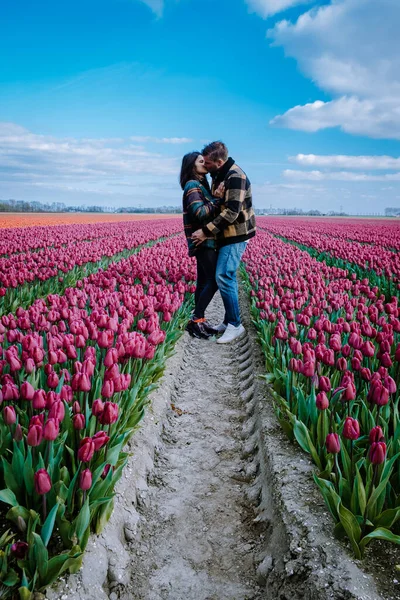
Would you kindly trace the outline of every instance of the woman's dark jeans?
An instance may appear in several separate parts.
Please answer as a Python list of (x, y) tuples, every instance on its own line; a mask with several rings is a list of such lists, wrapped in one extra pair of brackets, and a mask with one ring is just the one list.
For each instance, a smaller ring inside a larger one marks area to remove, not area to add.
[(197, 285), (195, 293), (195, 304), (194, 317), (197, 319), (204, 318), (206, 309), (210, 303), (218, 288), (215, 277), (218, 254), (216, 250), (209, 248), (198, 248), (195, 255), (197, 262)]

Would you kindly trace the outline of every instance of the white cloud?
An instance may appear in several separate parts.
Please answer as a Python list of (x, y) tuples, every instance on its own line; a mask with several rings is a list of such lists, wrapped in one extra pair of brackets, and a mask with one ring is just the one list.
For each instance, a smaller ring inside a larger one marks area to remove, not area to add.
[(163, 14), (164, 4), (164, 0), (138, 0), (145, 4), (160, 18)]
[(271, 120), (270, 124), (298, 130), (313, 132), (328, 128), (339, 127), (346, 133), (369, 136), (373, 138), (400, 139), (400, 108), (396, 100), (381, 100), (369, 99), (361, 100), (353, 96), (351, 97), (343, 97), (327, 102), (318, 101), (302, 106), (297, 106)]
[(319, 101), (293, 108), (272, 120), (272, 124), (308, 131), (316, 131), (330, 127), (341, 127), (345, 132), (380, 138), (400, 139), (400, 54), (398, 50), (398, 30), (400, 23), (400, 3), (396, 0), (382, 0), (378, 3), (374, 0), (331, 0), (330, 4), (311, 10), (300, 16), (295, 24), (284, 19), (268, 31), (268, 37), (273, 40), (273, 44), (284, 47), (286, 55), (295, 58), (304, 74), (312, 79), (323, 90), (334, 95), (333, 101), (327, 102)]
[(309, 171), (304, 171), (287, 169), (283, 171), (283, 176), (290, 179), (313, 181), (338, 181), (361, 182), (392, 181), (400, 181), (400, 172), (393, 173), (393, 174), (379, 175), (372, 175), (364, 173), (357, 173), (346, 171), (325, 172), (317, 170)]
[(131, 136), (130, 139), (135, 142), (142, 143), (150, 142), (154, 143), (165, 144), (181, 144), (192, 143), (193, 139), (183, 137), (161, 138), (154, 137), (150, 136)]
[(304, 167), (318, 167), (333, 168), (356, 169), (383, 170), (395, 170), (400, 169), (400, 158), (396, 158), (388, 156), (360, 156), (338, 155), (329, 155), (299, 154), (289, 159)]
[(264, 18), (280, 13), (286, 10), (291, 7), (303, 4), (308, 4), (314, 0), (246, 0), (247, 3), (252, 12), (255, 12)]
[(0, 123), (0, 173), (3, 185), (6, 181), (50, 189), (83, 190), (82, 184), (93, 192), (107, 193), (107, 186), (111, 183), (115, 185), (127, 185), (135, 188), (144, 177), (147, 184), (163, 178), (176, 178), (180, 164), (177, 158), (147, 151), (142, 147), (133, 146), (130, 141), (118, 138), (102, 139), (88, 139), (60, 138), (36, 134), (14, 123)]

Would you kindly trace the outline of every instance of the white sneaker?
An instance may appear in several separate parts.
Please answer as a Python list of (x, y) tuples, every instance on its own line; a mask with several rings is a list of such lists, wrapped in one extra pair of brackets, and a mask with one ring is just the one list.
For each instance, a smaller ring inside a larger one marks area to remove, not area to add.
[(227, 325), (223, 322), (216, 326), (213, 326), (213, 329), (218, 333), (224, 333), (226, 331), (227, 327)]
[(224, 344), (229, 343), (241, 336), (245, 332), (245, 328), (241, 325), (240, 325), (236, 327), (229, 323), (226, 329), (226, 330), (222, 336), (218, 339), (216, 343), (220, 344)]

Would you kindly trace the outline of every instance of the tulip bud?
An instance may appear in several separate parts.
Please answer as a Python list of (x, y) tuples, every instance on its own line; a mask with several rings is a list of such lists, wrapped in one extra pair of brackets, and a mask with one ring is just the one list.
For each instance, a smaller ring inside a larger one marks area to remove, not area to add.
[(72, 411), (74, 415), (79, 413), (81, 412), (81, 408), (79, 402), (77, 401), (75, 401), (72, 406)]
[(351, 347), (347, 344), (345, 344), (342, 348), (342, 356), (346, 358), (348, 358), (350, 355), (351, 351)]
[(118, 417), (118, 405), (114, 403), (110, 402), (106, 402), (102, 413), (99, 418), (100, 423), (104, 425), (105, 424), (111, 424), (117, 421)]
[(106, 464), (103, 470), (102, 475), (101, 474), (102, 479), (104, 479), (108, 476), (107, 475), (111, 468), (111, 464)]
[(28, 358), (25, 362), (24, 364), (24, 368), (27, 374), (31, 374), (34, 371), (35, 367), (35, 363), (33, 359), (32, 358)]
[(27, 528), (27, 524), (25, 520), (20, 516), (18, 516), (17, 519), (17, 525), (18, 529), (22, 532), (25, 532)]
[(87, 437), (81, 440), (80, 447), (78, 451), (78, 459), (83, 462), (88, 462), (92, 459), (95, 449), (95, 444), (91, 438)]
[(327, 452), (332, 454), (336, 454), (340, 452), (340, 442), (338, 434), (335, 433), (331, 433), (327, 435), (326, 440), (326, 446)]
[(323, 376), (322, 375), (319, 379), (319, 387), (318, 389), (323, 392), (329, 392), (331, 389), (331, 383), (329, 377)]
[(343, 431), (343, 437), (350, 440), (355, 440), (359, 438), (360, 436), (360, 428), (359, 424), (357, 420), (350, 417), (347, 417), (344, 424)]
[(114, 348), (110, 348), (107, 352), (104, 360), (104, 364), (107, 368), (112, 366), (113, 364), (118, 362), (118, 351)]
[(73, 396), (73, 392), (72, 388), (68, 385), (63, 385), (63, 386), (60, 393), (60, 399), (68, 403), (72, 401)]
[(307, 377), (313, 377), (315, 373), (315, 362), (310, 361), (306, 361), (303, 365), (302, 372), (303, 375)]
[(99, 431), (94, 435), (92, 439), (94, 443), (95, 447), (95, 451), (97, 451), (101, 449), (104, 445), (108, 443), (109, 439), (110, 439), (104, 431)]
[(382, 366), (386, 368), (390, 368), (392, 365), (393, 364), (391, 359), (389, 353), (385, 352), (381, 357), (381, 362)]
[(97, 399), (93, 402), (92, 407), (92, 413), (95, 417), (99, 417), (102, 413), (104, 409), (104, 404), (101, 399)]
[(385, 461), (386, 455), (386, 444), (383, 442), (374, 442), (371, 446), (369, 452), (369, 458), (372, 464), (377, 465), (381, 464)]
[(34, 475), (34, 479), (35, 489), (37, 494), (42, 495), (46, 494), (50, 491), (51, 487), (51, 481), (50, 477), (48, 473), (45, 469), (39, 469)]
[(42, 440), (42, 426), (40, 425), (33, 425), (29, 428), (27, 436), (27, 444), (30, 446), (34, 447), (39, 446)]
[(92, 485), (92, 475), (91, 470), (87, 468), (82, 471), (80, 475), (79, 488), (85, 491), (86, 491), (90, 489)]
[(35, 391), (32, 402), (32, 407), (36, 410), (41, 410), (45, 408), (46, 406), (46, 394), (44, 390), (40, 389)]
[(25, 557), (29, 548), (28, 543), (20, 541), (19, 541), (12, 544), (11, 549), (12, 554), (14, 555), (17, 560), (23, 560)]
[(9, 426), (15, 423), (16, 421), (16, 414), (15, 409), (11, 406), (6, 406), (3, 410), (3, 419), (5, 424)]
[(316, 401), (316, 405), (319, 410), (326, 410), (329, 406), (329, 401), (327, 396), (325, 392), (323, 391), (322, 391), (317, 394)]
[(375, 426), (377, 427), (372, 428), (369, 434), (369, 440), (371, 444), (379, 442), (384, 441), (384, 436), (382, 428), (379, 426)]
[(57, 374), (54, 371), (50, 373), (47, 378), (47, 383), (48, 387), (53, 389), (57, 388), (57, 387), (59, 383), (59, 378)]
[(361, 350), (364, 356), (370, 358), (374, 356), (375, 354), (375, 348), (374, 344), (370, 341), (366, 341), (361, 345)]
[(392, 377), (388, 376), (385, 379), (385, 386), (388, 390), (389, 394), (395, 394), (397, 390), (397, 386), (396, 383)]
[(372, 390), (372, 402), (378, 406), (385, 406), (389, 401), (389, 393), (386, 387), (383, 386), (380, 381), (377, 381), (375, 385), (371, 388)]
[(57, 419), (53, 418), (49, 418), (43, 427), (43, 438), (48, 441), (54, 441), (57, 437), (59, 433), (59, 423)]
[(57, 420), (61, 423), (64, 419), (65, 415), (65, 408), (63, 403), (61, 400), (57, 400), (50, 409), (48, 414), (49, 418), (52, 418)]
[(85, 416), (81, 413), (77, 413), (72, 417), (73, 427), (77, 430), (81, 430), (85, 428), (86, 421), (85, 420)]
[(101, 392), (101, 395), (105, 398), (110, 398), (113, 396), (114, 392), (114, 384), (112, 380), (106, 380), (108, 381), (104, 381)]
[(34, 397), (35, 391), (32, 385), (28, 382), (23, 382), (20, 389), (20, 394), (21, 398), (27, 401), (32, 401)]
[(356, 388), (353, 382), (349, 381), (347, 384), (341, 398), (343, 401), (350, 402), (350, 401), (355, 399), (356, 397)]

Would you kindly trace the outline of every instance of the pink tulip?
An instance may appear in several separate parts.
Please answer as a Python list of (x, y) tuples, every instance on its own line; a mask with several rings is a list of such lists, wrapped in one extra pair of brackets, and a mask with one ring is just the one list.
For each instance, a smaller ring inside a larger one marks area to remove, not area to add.
[(118, 405), (109, 401), (104, 404), (104, 408), (99, 418), (100, 424), (111, 424), (117, 421), (118, 417)]
[(35, 489), (37, 494), (42, 495), (47, 494), (50, 490), (52, 486), (50, 477), (48, 473), (45, 469), (39, 469), (34, 475), (34, 481)]
[(40, 445), (43, 436), (42, 435), (42, 426), (40, 425), (31, 425), (28, 431), (27, 438), (27, 444), (30, 446), (36, 447), (36, 446)]
[(16, 421), (16, 414), (15, 409), (11, 406), (5, 406), (3, 410), (3, 419), (5, 424), (9, 426), (15, 423)]
[(83, 491), (86, 491), (90, 489), (92, 485), (92, 474), (90, 470), (91, 469), (84, 469), (81, 473), (80, 475), (79, 486)]
[(382, 442), (374, 442), (371, 446), (369, 452), (369, 458), (372, 464), (377, 465), (381, 464), (385, 461), (386, 455), (386, 443)]
[(359, 424), (357, 420), (350, 417), (347, 417), (344, 424), (343, 431), (343, 437), (350, 440), (355, 440), (359, 438), (360, 436), (360, 428)]
[(319, 410), (326, 410), (329, 406), (329, 401), (327, 396), (325, 392), (323, 391), (322, 391), (317, 394), (316, 399), (316, 405)]
[(86, 424), (85, 416), (81, 413), (78, 413), (73, 416), (72, 420), (74, 429), (78, 430), (82, 430), (85, 428)]
[(87, 437), (80, 441), (80, 447), (78, 451), (78, 459), (83, 462), (90, 462), (94, 454), (95, 448), (95, 444), (92, 438)]
[(92, 438), (95, 448), (96, 451), (100, 450), (103, 446), (107, 444), (110, 438), (107, 435), (104, 431), (99, 431)]
[(332, 454), (336, 454), (340, 452), (340, 442), (338, 434), (335, 433), (331, 433), (327, 435), (326, 440), (326, 446), (327, 452)]
[(58, 420), (53, 418), (49, 418), (43, 427), (43, 438), (48, 441), (52, 441), (56, 439), (59, 433), (59, 424)]

